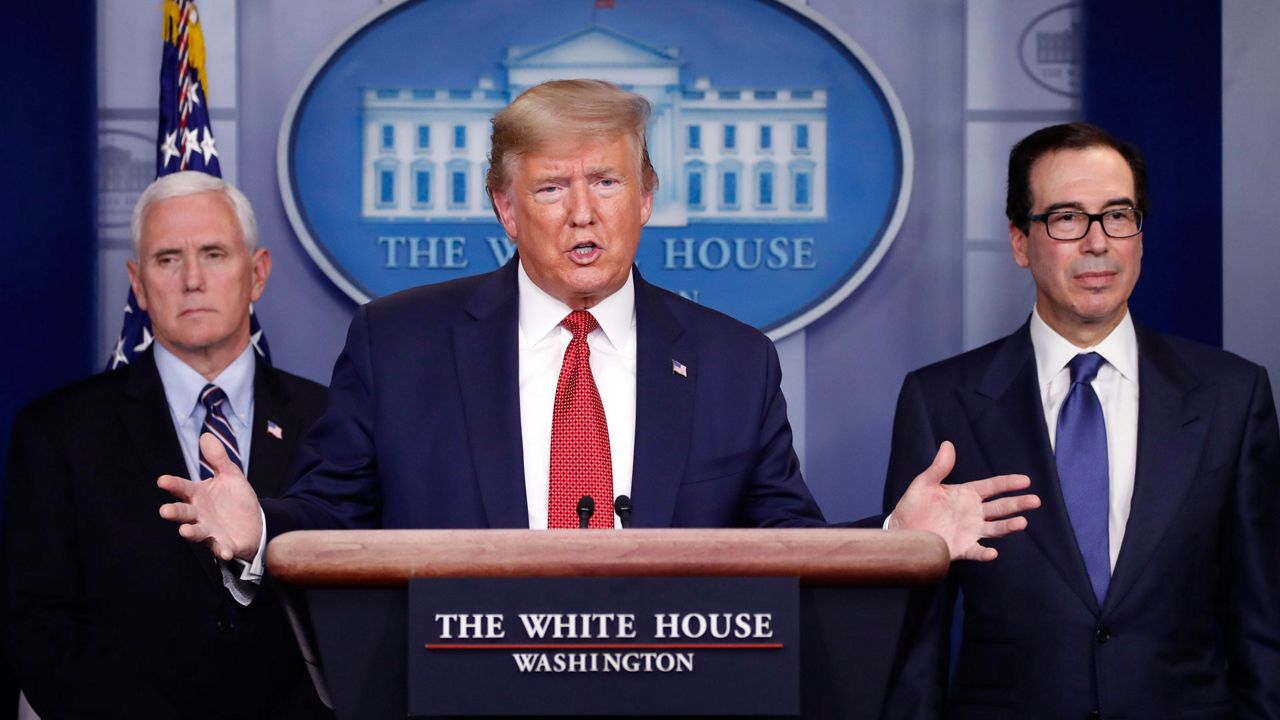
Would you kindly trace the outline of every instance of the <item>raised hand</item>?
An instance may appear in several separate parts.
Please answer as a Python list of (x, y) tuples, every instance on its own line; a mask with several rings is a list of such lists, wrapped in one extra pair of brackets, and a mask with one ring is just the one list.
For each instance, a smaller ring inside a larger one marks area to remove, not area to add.
[(955, 447), (948, 441), (943, 441), (931, 465), (913, 480), (891, 514), (888, 529), (912, 529), (933, 531), (945, 540), (953, 560), (992, 561), (998, 556), (998, 550), (978, 544), (980, 539), (1000, 537), (1025, 529), (1028, 521), (1018, 513), (1039, 507), (1040, 499), (1031, 493), (999, 498), (1006, 493), (1027, 489), (1031, 481), (1026, 475), (1003, 475), (962, 484), (943, 484), (942, 480), (951, 472), (955, 463)]
[(200, 452), (216, 473), (209, 480), (194, 482), (168, 474), (158, 478), (157, 485), (177, 498), (178, 502), (161, 505), (159, 513), (164, 519), (179, 523), (178, 533), (191, 542), (204, 543), (220, 560), (229, 561), (235, 558), (250, 561), (257, 554), (263, 531), (259, 503), (255, 492), (237, 465), (229, 459), (221, 442), (211, 434), (205, 432), (200, 439)]

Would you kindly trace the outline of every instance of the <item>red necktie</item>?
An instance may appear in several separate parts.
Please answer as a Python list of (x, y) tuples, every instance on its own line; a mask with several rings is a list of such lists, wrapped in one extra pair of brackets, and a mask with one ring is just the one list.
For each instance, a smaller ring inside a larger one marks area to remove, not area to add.
[(608, 430), (602, 402), (590, 368), (590, 351), (586, 338), (599, 324), (588, 311), (578, 310), (571, 313), (561, 322), (573, 335), (566, 349), (556, 392), (552, 420), (548, 528), (575, 528), (579, 526), (577, 510), (581, 498), (589, 494), (594, 500), (594, 510), (589, 523), (590, 528), (614, 528), (612, 468)]

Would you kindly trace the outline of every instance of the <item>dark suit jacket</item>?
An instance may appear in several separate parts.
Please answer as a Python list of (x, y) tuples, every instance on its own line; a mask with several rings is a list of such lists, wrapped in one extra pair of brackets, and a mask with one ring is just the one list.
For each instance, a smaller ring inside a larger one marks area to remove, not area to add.
[[(264, 503), (270, 535), (300, 528), (516, 528), (528, 526), (519, 408), (517, 258), (493, 273), (404, 291), (367, 304), (356, 313), (332, 378), (330, 407), (303, 444), (311, 456), (303, 474), (283, 500)], [(750, 327), (646, 283), (636, 271), (634, 280), (637, 331), (636, 434), (632, 497), (634, 527), (712, 527), (816, 524), (823, 518), (800, 475), (780, 387), (780, 369), (773, 343)], [(673, 359), (685, 365), (687, 377), (673, 372)]]
[[(22, 687), (43, 720), (64, 717), (109, 718), (281, 717), (306, 716), (320, 709), (278, 599), (266, 586), (248, 608), (241, 608), (226, 591), (213, 556), (206, 548), (186, 542), (157, 511), (170, 497), (155, 485), (160, 474), (188, 475), (152, 353), (148, 352), (124, 369), (92, 377), (40, 399), (18, 415), (12, 442), (7, 520), (12, 636), (8, 639)], [(293, 479), (288, 464), (298, 441), (324, 407), (325, 388), (259, 363), (256, 369), (254, 423), (249, 466), (250, 480), (260, 495), (278, 495)], [(269, 419), (283, 428), (283, 440), (266, 434)]]
[[(897, 408), (885, 501), (890, 506), (942, 439), (956, 443), (958, 463), (948, 482), (962, 482), (1004, 473), (1026, 473), (1044, 505), (1030, 514), (1028, 531), (991, 543), (1001, 554), (992, 564), (954, 564), (949, 585), (929, 610), (919, 641), (900, 667), (891, 715), (931, 718), (945, 702), (952, 718), (1085, 718), (1095, 710), (1104, 718), (1280, 718), (1280, 440), (1271, 389), (1264, 369), (1228, 353), (1137, 327), (1140, 393), (1135, 487), (1124, 540), (1103, 607), (1097, 605), (1064, 506), (1043, 413), (1028, 325), (1009, 337), (908, 375)], [(949, 698), (943, 699), (952, 601), (956, 588), (963, 592), (964, 627)]]

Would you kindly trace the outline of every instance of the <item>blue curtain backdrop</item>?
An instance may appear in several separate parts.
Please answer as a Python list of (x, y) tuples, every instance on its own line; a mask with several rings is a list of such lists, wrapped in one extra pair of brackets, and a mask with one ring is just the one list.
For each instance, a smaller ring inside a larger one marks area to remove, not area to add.
[(0, 438), (4, 438), (2, 468), (8, 468), (9, 438), (15, 412), (35, 396), (94, 371), (96, 262), (97, 122), (95, 4), (88, 0), (65, 3), (5, 3), (3, 14), (4, 41), (0, 41), (0, 68), (4, 68), (4, 102), (0, 106), (0, 138), (4, 138), (3, 185), (0, 189), (0, 217), (4, 218), (4, 263), (0, 263), (0, 291), (3, 303), (5, 351), (0, 356), (0, 378), (4, 378), (4, 392), (0, 394)]
[[(0, 353), (0, 522), (0, 544), (3, 540), (3, 502), (10, 436), (15, 412), (39, 394), (94, 371), (95, 285), (96, 235), (94, 202), (96, 187), (96, 53), (95, 4), (90, 0), (73, 0), (59, 3), (13, 2), (0, 4), (0, 24), (5, 38), (0, 43), (1, 92), (5, 102), (0, 103), (0, 215), (4, 223), (3, 240), (4, 262), (0, 262), (0, 306), (4, 352)], [(0, 719), (16, 718), (17, 689), (6, 662), (0, 659)]]
[(1084, 109), (1086, 118), (1142, 148), (1147, 158), (1152, 212), (1146, 230), (1142, 274), (1130, 305), (1136, 319), (1159, 329), (1220, 347), (1223, 339), (1222, 234), (1222, 13), (1220, 0), (1090, 0), (1085, 3)]
[(4, 3), (0, 14), (4, 37), (0, 44), (0, 66), (3, 70), (0, 134), (3, 144), (0, 180), (0, 212), (4, 225), (4, 262), (0, 263), (0, 314), (3, 318), (3, 351), (0, 355), (0, 479), (7, 470), (8, 448), (14, 415), (23, 405), (46, 391), (94, 372), (101, 358), (94, 358), (96, 258), (96, 53), (95, 4), (89, 0), (52, 3), (24, 2)]

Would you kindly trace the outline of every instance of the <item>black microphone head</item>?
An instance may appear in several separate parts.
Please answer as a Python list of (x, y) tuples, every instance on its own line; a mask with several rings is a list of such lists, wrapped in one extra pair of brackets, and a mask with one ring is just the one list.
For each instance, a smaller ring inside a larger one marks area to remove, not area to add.
[(593, 497), (589, 495), (583, 495), (578, 502), (576, 511), (578, 516), (579, 524), (579, 528), (582, 529), (589, 527), (589, 522), (595, 510), (595, 503)]
[(617, 497), (614, 501), (614, 510), (619, 519), (621, 527), (626, 529), (631, 527), (632, 504), (630, 498), (624, 494)]

